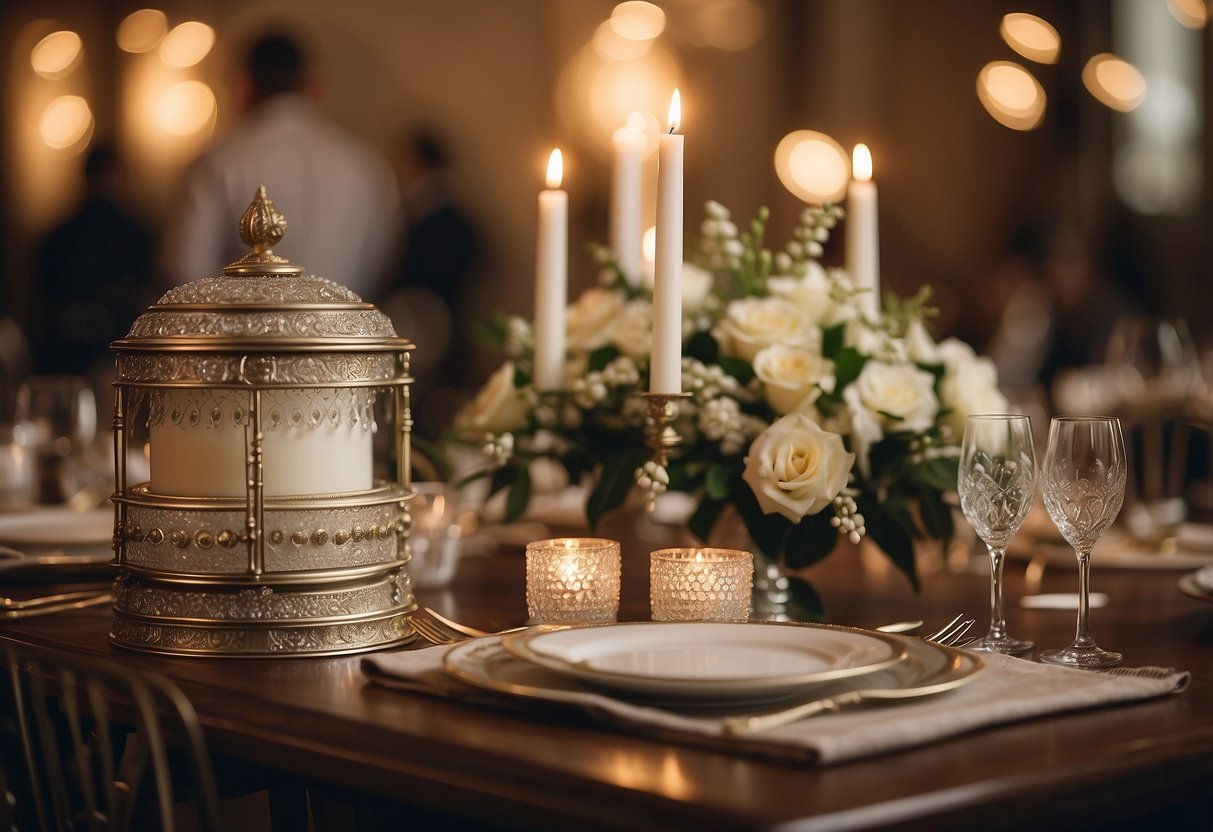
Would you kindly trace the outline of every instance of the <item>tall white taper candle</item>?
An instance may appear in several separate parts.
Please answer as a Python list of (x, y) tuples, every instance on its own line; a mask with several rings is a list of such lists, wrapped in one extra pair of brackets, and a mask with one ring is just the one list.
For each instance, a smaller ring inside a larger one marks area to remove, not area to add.
[(871, 290), (862, 296), (862, 309), (870, 319), (878, 319), (881, 308), (879, 266), (879, 244), (877, 188), (872, 180), (873, 168), (871, 153), (865, 144), (860, 143), (855, 146), (853, 153), (852, 177), (847, 194), (845, 263), (847, 271), (857, 287)]
[(683, 181), (684, 137), (676, 133), (681, 121), (680, 93), (676, 89), (672, 97), (669, 115), (669, 132), (660, 136), (659, 157), (652, 347), (650, 373), (650, 393), (676, 394), (681, 392), (681, 351), (682, 343), (681, 294), (683, 259)]
[(620, 269), (632, 287), (638, 287), (641, 279), (642, 195), (642, 167), (646, 141), (644, 116), (634, 111), (629, 117), (625, 126), (616, 130), (613, 136), (614, 162), (611, 204), (611, 245)]
[(555, 148), (550, 156), (547, 174), (547, 188), (538, 195), (539, 214), (536, 265), (533, 381), (537, 390), (554, 390), (562, 387), (565, 356), (565, 311), (567, 300), (567, 278), (568, 194), (560, 188), (563, 176), (561, 151)]

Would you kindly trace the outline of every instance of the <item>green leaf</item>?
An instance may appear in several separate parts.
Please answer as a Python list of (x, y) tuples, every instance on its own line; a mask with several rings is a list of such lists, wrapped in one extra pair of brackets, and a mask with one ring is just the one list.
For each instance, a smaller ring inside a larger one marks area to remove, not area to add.
[(526, 466), (518, 466), (517, 475), (510, 489), (505, 507), (504, 522), (511, 523), (519, 519), (523, 514), (528, 506), (531, 494), (531, 481), (529, 470)]
[(956, 490), (957, 486), (958, 466), (958, 460), (953, 457), (938, 457), (927, 459), (910, 469), (908, 473), (911, 480), (934, 490), (943, 492)]
[(688, 530), (700, 541), (707, 542), (715, 525), (724, 509), (728, 504), (728, 500), (715, 500), (706, 498), (701, 500), (696, 509), (688, 520)]
[(721, 356), (718, 361), (720, 367), (727, 373), (735, 378), (743, 384), (747, 383), (755, 377), (755, 371), (750, 363), (740, 358), (733, 357)]
[(766, 514), (762, 510), (749, 486), (735, 490), (734, 502), (751, 537), (762, 553), (772, 560), (777, 560), (784, 551), (787, 537), (791, 527), (790, 521), (778, 514)]
[(818, 514), (806, 517), (798, 524), (792, 527), (786, 547), (786, 562), (789, 567), (797, 569), (807, 567), (827, 557), (833, 550), (839, 536), (837, 530), (832, 527), (829, 522), (832, 512), (823, 511)]
[(635, 470), (643, 464), (648, 450), (640, 448), (630, 448), (607, 456), (603, 463), (602, 472), (588, 499), (586, 508), (587, 518), (591, 530), (596, 529), (598, 523), (606, 514), (622, 505), (635, 482)]
[(489, 492), (486, 498), (492, 496), (511, 485), (517, 477), (521, 466), (513, 465), (506, 465), (493, 470), (490, 482)]
[(605, 345), (589, 354), (587, 367), (589, 372), (597, 372), (602, 370), (621, 354), (619, 349), (612, 345)]
[(791, 598), (789, 614), (795, 620), (823, 621), (825, 616), (824, 604), (812, 585), (802, 577), (792, 574), (789, 578), (789, 587)]
[(489, 468), (483, 468), (469, 473), (456, 482), (456, 486), (461, 489), (481, 479), (489, 477), (495, 473), (497, 469)]
[(733, 489), (733, 468), (722, 464), (712, 464), (707, 470), (705, 478), (705, 490), (708, 496), (715, 500), (721, 500), (729, 496)]
[(712, 364), (717, 362), (719, 355), (719, 347), (715, 339), (706, 331), (697, 331), (685, 342), (683, 352), (688, 357), (696, 359), (706, 364)]
[(840, 324), (823, 330), (822, 335), (822, 352), (823, 356), (832, 360), (836, 360), (836, 356), (843, 347), (845, 334), (845, 324)]
[[(414, 432), (411, 436), (411, 443), (414, 454), (418, 454), (430, 463), (440, 479), (444, 481), (449, 481), (453, 472), (453, 467), (445, 455), (442, 445), (431, 442)], [(413, 460), (414, 468), (418, 468), (416, 459)]]
[(951, 508), (943, 502), (940, 494), (927, 490), (921, 490), (919, 494), (918, 504), (920, 516), (926, 533), (933, 539), (946, 541), (953, 535), (953, 522)]
[[(907, 512), (899, 519), (897, 515), (901, 513), (901, 507), (893, 508), (898, 505), (890, 500), (893, 505), (887, 507), (874, 499), (861, 497), (857, 502), (859, 508), (865, 519), (867, 535), (907, 577), (915, 592), (920, 590), (916, 569), (912, 533), (912, 522)], [(910, 526), (902, 525), (908, 521)]]
[(858, 377), (868, 359), (852, 347), (839, 347), (834, 359), (836, 372), (836, 382), (835, 389), (840, 391)]

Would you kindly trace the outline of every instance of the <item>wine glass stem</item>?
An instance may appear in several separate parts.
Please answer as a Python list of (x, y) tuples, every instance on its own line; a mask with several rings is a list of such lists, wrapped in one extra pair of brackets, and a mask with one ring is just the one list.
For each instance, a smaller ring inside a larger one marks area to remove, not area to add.
[(991, 624), (988, 638), (993, 641), (1007, 638), (1003, 596), (1003, 574), (1006, 551), (1004, 547), (990, 547), (991, 567)]
[(1089, 588), (1090, 566), (1090, 552), (1076, 551), (1077, 555), (1080, 581), (1077, 626), (1075, 641), (1073, 646), (1077, 648), (1095, 648), (1095, 643), (1090, 634), (1089, 621)]

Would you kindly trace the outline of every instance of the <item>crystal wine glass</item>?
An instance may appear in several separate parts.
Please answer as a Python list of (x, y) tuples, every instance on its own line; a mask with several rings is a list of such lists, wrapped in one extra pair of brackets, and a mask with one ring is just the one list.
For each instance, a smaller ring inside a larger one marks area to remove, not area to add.
[(1043, 472), (1043, 496), (1047, 510), (1062, 535), (1075, 550), (1079, 565), (1080, 591), (1076, 636), (1070, 647), (1043, 652), (1040, 661), (1080, 667), (1098, 667), (1119, 664), (1123, 654), (1103, 650), (1096, 645), (1089, 631), (1089, 579), (1091, 550), (1117, 516), (1123, 503), (1127, 474), (1124, 442), (1119, 419), (1112, 417), (1057, 417), (1052, 420)]
[(1007, 545), (1027, 516), (1034, 498), (1036, 479), (1035, 453), (1029, 417), (1020, 415), (977, 415), (967, 417), (963, 440), (958, 480), (958, 490), (963, 513), (978, 535), (987, 544), (991, 559), (991, 623), (988, 635), (970, 645), (970, 649), (1000, 653), (1023, 653), (1033, 648), (1033, 642), (1012, 638), (1007, 631), (1004, 612), (1002, 577)]

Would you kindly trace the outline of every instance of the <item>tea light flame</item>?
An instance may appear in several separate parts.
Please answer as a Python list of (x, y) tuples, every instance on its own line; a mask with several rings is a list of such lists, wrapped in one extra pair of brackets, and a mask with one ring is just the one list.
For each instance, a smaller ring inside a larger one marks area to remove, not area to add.
[(549, 158), (546, 177), (546, 184), (549, 189), (559, 189), (562, 183), (563, 173), (562, 151), (558, 148), (552, 150), (552, 152)]

